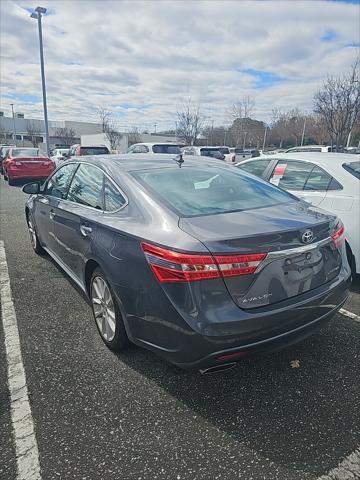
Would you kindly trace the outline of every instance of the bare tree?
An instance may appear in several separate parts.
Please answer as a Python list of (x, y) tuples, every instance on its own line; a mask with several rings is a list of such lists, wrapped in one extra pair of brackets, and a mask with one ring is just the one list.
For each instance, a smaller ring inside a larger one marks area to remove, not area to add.
[(99, 109), (99, 116), (101, 120), (102, 126), (102, 130), (106, 137), (109, 142), (111, 150), (116, 150), (119, 146), (123, 135), (118, 129), (114, 117), (112, 113), (105, 109)]
[(186, 144), (190, 145), (194, 145), (198, 137), (202, 130), (204, 121), (203, 117), (200, 110), (200, 106), (192, 104), (190, 97), (187, 103), (182, 104), (181, 108), (177, 112), (177, 133), (178, 137), (182, 139)]
[(328, 75), (322, 87), (315, 93), (313, 102), (314, 104), (314, 110), (322, 119), (331, 137), (332, 143), (336, 145), (337, 151), (341, 143), (345, 143), (345, 138), (359, 121), (360, 111), (360, 88), (359, 84), (360, 72), (360, 59), (358, 58), (349, 73), (337, 77)]
[(61, 140), (62, 144), (69, 146), (73, 145), (75, 142), (76, 137), (76, 133), (74, 129), (72, 128), (65, 127), (61, 127), (54, 130), (54, 136), (58, 137)]
[(27, 133), (31, 138), (31, 142), (34, 147), (38, 147), (39, 141), (39, 136), (43, 135), (42, 134), (42, 131), (38, 124), (32, 121), (28, 120), (26, 124), (26, 129)]
[(141, 134), (139, 129), (137, 128), (139, 127), (133, 127), (128, 133), (128, 146), (141, 142)]
[(231, 135), (233, 142), (235, 146), (242, 146), (246, 143), (246, 139), (248, 132), (246, 132), (245, 127), (246, 119), (250, 119), (255, 107), (255, 102), (253, 98), (249, 96), (245, 96), (241, 99), (238, 99), (234, 102), (229, 111), (229, 116), (232, 123), (230, 130)]

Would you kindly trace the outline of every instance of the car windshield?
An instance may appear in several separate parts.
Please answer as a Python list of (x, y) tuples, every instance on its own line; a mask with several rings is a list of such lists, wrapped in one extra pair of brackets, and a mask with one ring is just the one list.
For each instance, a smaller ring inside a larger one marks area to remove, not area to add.
[(96, 147), (81, 147), (81, 155), (98, 155), (109, 154), (109, 151), (107, 147), (98, 147), (94, 146)]
[(45, 155), (38, 149), (26, 148), (22, 149), (18, 148), (20, 149), (12, 149), (11, 153), (12, 157), (18, 158), (19, 157), (44, 157)]
[(175, 154), (177, 155), (182, 153), (180, 149), (177, 145), (161, 144), (157, 144), (152, 146), (153, 153), (154, 153)]
[(343, 163), (343, 168), (357, 178), (360, 179), (360, 161), (354, 161), (356, 162), (352, 162), (344, 164)]
[(164, 203), (181, 217), (188, 217), (247, 210), (290, 202), (294, 198), (287, 193), (264, 182), (251, 178), (237, 170), (229, 170), (217, 167), (188, 167), (179, 168), (156, 169), (132, 172), (133, 176)]

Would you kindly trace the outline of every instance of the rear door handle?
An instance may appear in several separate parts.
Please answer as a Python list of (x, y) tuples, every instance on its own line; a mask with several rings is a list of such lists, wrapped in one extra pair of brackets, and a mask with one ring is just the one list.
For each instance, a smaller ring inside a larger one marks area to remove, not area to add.
[(80, 230), (83, 236), (89, 236), (92, 232), (92, 228), (88, 226), (82, 224), (80, 227)]
[(49, 214), (50, 219), (53, 220), (55, 216), (55, 213), (52, 209)]

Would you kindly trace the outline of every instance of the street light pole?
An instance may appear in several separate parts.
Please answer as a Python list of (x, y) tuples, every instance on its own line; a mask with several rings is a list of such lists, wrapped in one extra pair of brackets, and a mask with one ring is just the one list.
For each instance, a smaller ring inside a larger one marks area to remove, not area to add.
[(10, 104), (12, 109), (13, 125), (14, 144), (16, 145), (16, 127), (14, 111), (14, 104), (12, 104), (14, 103)]
[(45, 77), (44, 58), (43, 51), (42, 28), (42, 22), (41, 24), (42, 15), (46, 13), (46, 8), (40, 7), (38, 6), (35, 10), (30, 16), (38, 21), (39, 44), (40, 52), (41, 77), (42, 81), (43, 108), (44, 112), (45, 135), (46, 139), (46, 145), (47, 155), (50, 156), (49, 131), (48, 126), (47, 103), (46, 92)]
[(306, 118), (305, 116), (303, 127), (301, 142), (301, 146), (303, 146), (305, 134), (306, 122)]
[(267, 126), (266, 125), (264, 133), (263, 142), (262, 151), (264, 151), (266, 143), (267, 130)]

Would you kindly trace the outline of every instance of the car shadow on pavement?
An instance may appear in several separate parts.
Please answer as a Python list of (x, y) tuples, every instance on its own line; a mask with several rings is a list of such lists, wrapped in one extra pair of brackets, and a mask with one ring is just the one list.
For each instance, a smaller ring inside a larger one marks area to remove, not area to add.
[[(341, 459), (353, 451), (359, 443), (360, 412), (357, 406), (359, 390), (357, 357), (360, 345), (353, 336), (354, 332), (339, 315), (319, 333), (297, 345), (266, 356), (252, 357), (242, 361), (234, 369), (221, 373), (202, 375), (198, 372), (188, 372), (180, 370), (151, 353), (134, 347), (118, 355), (119, 359), (134, 370), (150, 379), (204, 419), (268, 460), (292, 469), (297, 469), (312, 475), (322, 475), (336, 466)], [(299, 368), (291, 368), (291, 360), (299, 360)], [(180, 417), (173, 422), (182, 422)]]

